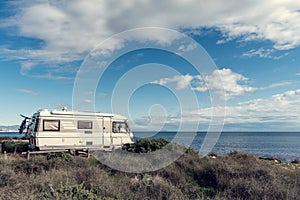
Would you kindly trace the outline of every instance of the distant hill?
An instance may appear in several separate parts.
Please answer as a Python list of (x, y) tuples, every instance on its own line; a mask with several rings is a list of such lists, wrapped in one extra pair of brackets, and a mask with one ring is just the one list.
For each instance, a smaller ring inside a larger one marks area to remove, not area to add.
[(0, 126), (0, 131), (2, 131), (9, 130), (7, 131), (12, 130), (17, 131), (19, 127), (19, 125), (13, 125), (9, 126)]

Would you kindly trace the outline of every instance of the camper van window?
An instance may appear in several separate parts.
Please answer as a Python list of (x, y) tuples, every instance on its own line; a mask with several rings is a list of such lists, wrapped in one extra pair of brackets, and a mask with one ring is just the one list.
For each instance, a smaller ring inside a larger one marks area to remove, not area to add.
[(78, 121), (78, 129), (92, 129), (92, 121)]
[(113, 132), (116, 133), (127, 133), (128, 131), (128, 127), (126, 123), (124, 122), (113, 122)]
[(43, 131), (60, 131), (60, 120), (43, 120)]

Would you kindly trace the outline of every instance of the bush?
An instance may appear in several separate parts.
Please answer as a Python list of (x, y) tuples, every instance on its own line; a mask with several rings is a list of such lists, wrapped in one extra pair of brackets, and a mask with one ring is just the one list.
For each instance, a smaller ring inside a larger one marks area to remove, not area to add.
[(2, 149), (3, 153), (5, 150), (7, 153), (11, 153), (18, 152), (16, 153), (26, 152), (28, 149), (28, 144), (26, 143), (19, 143), (11, 141), (6, 141), (8, 142), (3, 142), (2, 145)]
[(144, 138), (142, 139), (137, 139), (135, 144), (126, 144), (123, 146), (123, 150), (126, 150), (130, 152), (140, 153), (144, 153), (153, 152), (157, 150), (161, 149), (165, 146), (170, 143), (169, 141), (163, 138), (153, 139)]
[(12, 140), (10, 137), (6, 136), (1, 136), (0, 139), (0, 141)]
[(48, 185), (47, 190), (40, 194), (40, 198), (47, 199), (67, 199), (82, 200), (80, 199), (91, 200), (98, 199), (96, 195), (94, 194), (94, 190), (92, 189), (86, 189), (83, 183), (74, 185), (66, 185), (61, 183), (60, 187), (54, 189), (52, 185)]
[(46, 155), (46, 159), (49, 160), (53, 159), (60, 158), (66, 161), (73, 161), (74, 159), (74, 157), (68, 153), (64, 152), (57, 152), (55, 153), (49, 153)]

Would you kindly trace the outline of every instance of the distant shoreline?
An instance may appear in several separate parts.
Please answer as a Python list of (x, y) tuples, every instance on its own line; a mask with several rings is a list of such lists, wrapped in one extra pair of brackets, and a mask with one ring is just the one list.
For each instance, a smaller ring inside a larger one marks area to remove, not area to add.
[(0, 133), (17, 133), (19, 132), (15, 130), (3, 131), (0, 130)]

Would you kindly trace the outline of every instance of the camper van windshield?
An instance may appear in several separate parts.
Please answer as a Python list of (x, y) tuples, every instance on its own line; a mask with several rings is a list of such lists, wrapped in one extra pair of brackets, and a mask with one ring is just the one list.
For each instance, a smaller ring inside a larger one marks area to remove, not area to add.
[(113, 122), (113, 132), (116, 133), (125, 133), (129, 132), (129, 130), (126, 122)]

